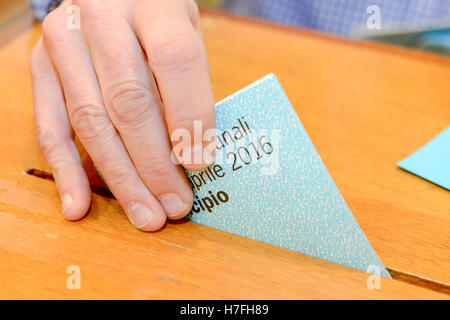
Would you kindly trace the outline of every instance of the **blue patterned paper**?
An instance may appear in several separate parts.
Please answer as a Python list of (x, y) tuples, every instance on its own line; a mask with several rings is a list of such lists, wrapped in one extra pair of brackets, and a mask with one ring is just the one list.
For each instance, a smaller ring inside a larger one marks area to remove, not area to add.
[(450, 191), (450, 125), (445, 130), (424, 146), (408, 157), (397, 163), (399, 167), (441, 186)]
[[(199, 178), (200, 172), (187, 172), (188, 180), (194, 188), (195, 202), (189, 218), (195, 222), (337, 263), (365, 271), (378, 267), (381, 275), (391, 278), (354, 218), (330, 176), (275, 76), (271, 74), (216, 104), (216, 116), (218, 136), (234, 127), (235, 136), (225, 134), (229, 146), (217, 151), (216, 163)], [(212, 179), (214, 165), (220, 165), (219, 175)], [(229, 152), (235, 153), (237, 159), (234, 167), (242, 166), (233, 172), (233, 162), (235, 156)], [(194, 180), (203, 186), (196, 189)], [(248, 134), (241, 138), (245, 128)], [(237, 137), (232, 144), (230, 137)], [(243, 118), (249, 126), (244, 125)]]

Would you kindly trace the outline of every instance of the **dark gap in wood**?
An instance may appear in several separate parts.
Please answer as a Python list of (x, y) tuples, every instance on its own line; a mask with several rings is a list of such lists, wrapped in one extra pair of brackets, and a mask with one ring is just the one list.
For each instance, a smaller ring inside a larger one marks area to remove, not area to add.
[[(28, 174), (42, 179), (54, 181), (53, 175), (52, 174), (42, 170), (32, 168), (25, 171)], [(114, 195), (107, 189), (102, 187), (94, 186), (91, 185), (91, 189), (93, 193), (106, 197), (110, 198), (115, 199)]]
[(386, 267), (387, 270), (390, 274), (393, 279), (411, 284), (428, 289), (442, 293), (450, 295), (450, 285), (444, 283), (429, 279), (416, 275)]
[(29, 169), (25, 171), (27, 174), (35, 176), (43, 179), (50, 180), (54, 181), (54, 179), (51, 173), (48, 173), (44, 171), (37, 169)]

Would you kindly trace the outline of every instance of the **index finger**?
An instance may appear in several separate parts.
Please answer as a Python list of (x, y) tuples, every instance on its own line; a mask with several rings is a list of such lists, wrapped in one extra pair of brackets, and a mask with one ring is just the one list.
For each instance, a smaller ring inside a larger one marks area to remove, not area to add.
[(149, 0), (139, 3), (133, 17), (133, 27), (140, 42), (146, 52), (150, 67), (156, 78), (164, 107), (166, 120), (173, 147), (177, 133), (187, 132), (188, 136), (182, 134), (182, 154), (178, 154), (179, 161), (185, 168), (193, 170), (200, 170), (212, 163), (215, 144), (215, 136), (211, 134), (211, 129), (215, 129), (214, 101), (210, 84), (208, 64), (205, 50), (200, 36), (192, 23), (192, 14), (197, 14), (196, 10), (189, 6), (195, 6), (195, 2), (174, 0), (162, 1)]

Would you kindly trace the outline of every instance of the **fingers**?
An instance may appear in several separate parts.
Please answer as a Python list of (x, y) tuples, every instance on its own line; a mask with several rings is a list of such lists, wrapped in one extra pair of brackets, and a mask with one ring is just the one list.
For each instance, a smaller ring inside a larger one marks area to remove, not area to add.
[(96, 75), (90, 57), (88, 49), (79, 30), (70, 30), (65, 27), (66, 18), (64, 14), (58, 15), (58, 11), (64, 13), (64, 5), (51, 13), (44, 22), (43, 27), (44, 41), (61, 80), (66, 100), (66, 106), (72, 126), (89, 154), (104, 177), (114, 195), (125, 210), (130, 221), (135, 227), (145, 231), (154, 231), (162, 227), (166, 218), (163, 208), (147, 188), (140, 178), (121, 140), (109, 118), (104, 106)]
[(71, 131), (65, 108), (65, 104), (60, 85), (41, 38), (32, 52), (30, 63), (33, 84), (34, 114), (37, 138), (44, 155), (51, 168), (62, 203), (62, 209), (64, 217), (69, 220), (77, 220), (82, 218), (88, 211), (91, 199), (89, 182), (83, 169), (79, 155), (71, 135)]
[(193, 200), (192, 191), (180, 167), (173, 163), (170, 156), (170, 144), (161, 109), (161, 100), (152, 74), (146, 62), (141, 48), (128, 22), (119, 15), (112, 12), (104, 2), (91, 2), (85, 7), (81, 1), (82, 23), (85, 31), (84, 36), (90, 49), (93, 64), (97, 75), (106, 109), (124, 144), (142, 180), (163, 206), (167, 216), (172, 219), (177, 219), (183, 217), (190, 211)]
[(203, 169), (213, 161), (213, 155), (215, 147), (215, 134), (210, 133), (215, 127), (214, 103), (210, 84), (206, 54), (200, 37), (192, 23), (192, 16), (198, 14), (189, 6), (196, 5), (191, 1), (182, 1), (172, 0), (164, 1), (151, 0), (141, 2), (136, 6), (132, 23), (136, 34), (147, 55), (150, 67), (155, 75), (164, 106), (165, 115), (170, 135), (182, 141), (173, 141), (174, 148), (177, 142), (182, 144), (182, 152), (176, 154), (184, 167), (193, 170)]

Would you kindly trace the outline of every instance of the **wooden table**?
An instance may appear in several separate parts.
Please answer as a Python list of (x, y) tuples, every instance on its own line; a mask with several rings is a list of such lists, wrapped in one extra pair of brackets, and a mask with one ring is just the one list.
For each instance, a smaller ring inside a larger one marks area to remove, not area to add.
[[(2, 157), (0, 171), (0, 298), (289, 298), (450, 298), (450, 192), (395, 167), (396, 162), (413, 152), (450, 124), (450, 60), (443, 57), (370, 43), (360, 43), (203, 11), (202, 18), (205, 40), (210, 61), (213, 90), (217, 101), (270, 72), (276, 74), (337, 185), (369, 240), (395, 279), (381, 279), (381, 290), (369, 290), (366, 285), (368, 275), (362, 272), (190, 222), (169, 223), (162, 231), (149, 234), (134, 229), (127, 221), (117, 202), (113, 199), (94, 193), (89, 217), (75, 223), (65, 221), (60, 212), (59, 200), (53, 181), (28, 174), (29, 168), (50, 172), (38, 148), (33, 135), (32, 102), (28, 65), (29, 52), (40, 34), (39, 25), (31, 25), (0, 48), (0, 153)], [(71, 265), (81, 267), (81, 290), (68, 290), (66, 268)]]

